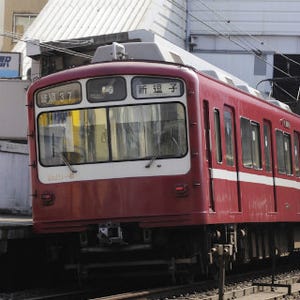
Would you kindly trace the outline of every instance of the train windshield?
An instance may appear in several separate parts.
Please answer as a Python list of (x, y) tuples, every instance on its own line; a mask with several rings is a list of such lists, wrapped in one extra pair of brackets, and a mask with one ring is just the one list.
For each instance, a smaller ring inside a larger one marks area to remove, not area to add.
[(185, 110), (182, 103), (168, 103), (133, 105), (112, 107), (90, 108), (71, 110), (49, 111), (41, 113), (38, 118), (39, 152), (40, 163), (45, 166), (56, 166), (63, 165), (67, 162), (71, 164), (80, 164), (115, 161), (150, 159), (154, 157), (158, 159), (162, 158), (183, 157), (187, 152), (187, 140)]

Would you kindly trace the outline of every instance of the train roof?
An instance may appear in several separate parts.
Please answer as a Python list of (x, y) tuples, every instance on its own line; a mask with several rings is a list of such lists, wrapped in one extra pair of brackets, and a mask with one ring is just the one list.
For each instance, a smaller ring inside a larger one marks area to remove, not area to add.
[[(124, 59), (129, 60), (153, 61), (157, 62), (161, 61), (176, 64), (181, 64), (190, 67), (211, 77), (232, 86), (256, 97), (272, 103), (286, 110), (291, 111), (288, 105), (281, 102), (275, 99), (266, 98), (260, 91), (252, 87), (246, 82), (191, 53), (177, 46), (165, 39), (152, 32), (145, 30), (134, 30), (132, 31), (124, 32), (117, 35), (105, 35), (92, 38), (96, 40), (93, 50), (96, 49), (93, 57), (91, 61), (93, 63)], [(28, 48), (28, 55), (35, 58), (43, 53), (42, 48), (36, 49)], [(61, 47), (59, 41), (55, 43)], [(47, 47), (45, 51), (50, 51)], [(66, 41), (62, 44), (65, 45)]]
[(140, 41), (136, 42), (126, 42), (121, 44), (115, 42), (111, 45), (99, 46), (95, 52), (92, 61), (94, 63), (122, 59), (130, 60), (131, 59), (139, 60), (160, 61), (183, 64), (191, 67), (212, 77), (225, 83), (233, 86), (250, 94), (276, 105), (288, 111), (292, 111), (289, 106), (276, 99), (268, 99), (258, 90), (252, 87), (244, 81), (208, 62), (183, 49), (160, 37), (152, 33), (141, 30), (131, 32), (132, 39), (139, 38)]
[(257, 90), (253, 88), (247, 83), (227, 72), (183, 49), (156, 35), (152, 35), (152, 36), (145, 38), (140, 42), (113, 43), (112, 45), (107, 45), (98, 47), (92, 60), (92, 63), (101, 62), (125, 58), (128, 59), (158, 61), (162, 61), (182, 64), (193, 67), (193, 68), (221, 81), (241, 89), (258, 97), (263, 98), (262, 94)]

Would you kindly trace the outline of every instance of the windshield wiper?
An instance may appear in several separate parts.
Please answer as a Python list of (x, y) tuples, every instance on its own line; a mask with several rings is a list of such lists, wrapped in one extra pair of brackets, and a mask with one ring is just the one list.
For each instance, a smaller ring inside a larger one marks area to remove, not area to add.
[(150, 168), (154, 162), (157, 158), (158, 156), (157, 155), (153, 155), (151, 158), (151, 159), (145, 166), (145, 168)]
[(72, 166), (71, 165), (69, 161), (66, 156), (62, 153), (61, 152), (61, 156), (64, 163), (69, 169), (72, 173), (77, 173), (77, 170)]

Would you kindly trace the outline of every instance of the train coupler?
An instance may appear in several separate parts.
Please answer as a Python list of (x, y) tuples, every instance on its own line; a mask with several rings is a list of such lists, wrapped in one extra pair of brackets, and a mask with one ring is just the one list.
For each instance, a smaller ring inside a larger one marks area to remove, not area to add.
[(100, 224), (98, 228), (98, 232), (97, 236), (100, 243), (102, 244), (106, 244), (110, 245), (113, 244), (117, 244), (121, 245), (128, 244), (124, 241), (123, 236), (123, 234), (122, 229), (119, 223), (115, 223), (107, 222), (109, 223)]

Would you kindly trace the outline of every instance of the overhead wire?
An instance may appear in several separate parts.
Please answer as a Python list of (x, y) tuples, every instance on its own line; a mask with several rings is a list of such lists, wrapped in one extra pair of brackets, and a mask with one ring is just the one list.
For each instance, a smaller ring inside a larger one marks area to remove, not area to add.
[(287, 95), (292, 99), (297, 102), (298, 102), (299, 99), (295, 97), (290, 93), (279, 85), (278, 84), (276, 81), (272, 81), (272, 84), (278, 88), (280, 90)]
[[(198, 22), (204, 25), (211, 30), (216, 33), (221, 37), (227, 39), (247, 52), (255, 55), (255, 57), (262, 61), (266, 64), (270, 66), (274, 69), (287, 76), (288, 78), (292, 79), (296, 76), (293, 76), (289, 73), (286, 72), (282, 69), (269, 62), (260, 55), (264, 52), (262, 50), (256, 47), (252, 47), (252, 44), (247, 41), (246, 44), (251, 45), (249, 50), (246, 45), (245, 47), (245, 42), (238, 38), (239, 42), (232, 39), (232, 35), (224, 33), (214, 27), (206, 22), (200, 19), (188, 11), (174, 0), (172, 0), (173, 4), (184, 11), (185, 9), (185, 13), (193, 18)], [(295, 101), (299, 101), (298, 97), (296, 98), (283, 88), (276, 84), (270, 82), (271, 86), (275, 86)], [(272, 52), (280, 55), (284, 57), (288, 60), (298, 65), (300, 65), (298, 62), (284, 55), (273, 49)], [(202, 4), (208, 9), (220, 16), (220, 15), (200, 0), (197, 0)], [(257, 41), (259, 41), (261, 45), (264, 45), (264, 42), (259, 40), (254, 37), (249, 33), (245, 34)], [(231, 23), (230, 21), (222, 17), (223, 20), (227, 25)], [(243, 32), (239, 28), (239, 32)]]
[(198, 0), (197, 4), (199, 2), (209, 10), (219, 17), (222, 18), (226, 25), (230, 26), (233, 28), (237, 29), (237, 32), (241, 33), (249, 37), (258, 43), (263, 46), (265, 46), (271, 51), (272, 51), (277, 54), (294, 63), (300, 66), (300, 62), (298, 62), (292, 59), (286, 55), (282, 53), (276, 49), (269, 47), (267, 43), (266, 42), (261, 40), (254, 36), (250, 33), (244, 30), (242, 30), (237, 26), (233, 24), (232, 23), (231, 21), (225, 18), (219, 13), (215, 10), (210, 7), (205, 3), (201, 0)]
[[(218, 18), (217, 20), (218, 22), (223, 24), (223, 21), (227, 26), (231, 25), (231, 21), (230, 20), (225, 18), (207, 5), (202, 1), (200, 0), (198, 1), (206, 8), (214, 14), (219, 18), (223, 19), (221, 21)], [(255, 51), (260, 52), (260, 49), (259, 49), (251, 43), (249, 41), (245, 40), (243, 41), (241, 37), (235, 36), (234, 37), (242, 43), (246, 44), (249, 48)], [(198, 4), (198, 2), (195, 3)], [(228, 35), (230, 36), (229, 33)]]
[[(84, 58), (91, 59), (93, 56), (72, 50), (64, 48), (33, 40), (25, 40), (19, 35), (15, 33), (5, 31), (5, 32), (1, 33), (0, 31), (0, 36), (4, 36), (19, 40), (28, 43), (46, 48), (50, 50), (54, 50), (63, 53)], [(258, 55), (257, 51), (258, 49), (255, 50), (251, 48), (249, 49), (245, 46), (240, 43), (244, 43), (239, 38), (240, 42), (235, 41), (229, 34), (225, 34), (215, 28), (197, 17), (189, 12), (187, 12), (192, 18), (204, 25), (217, 34), (223, 38), (227, 39), (245, 51), (249, 53), (253, 53), (259, 59), (275, 68), (275, 69), (289, 77), (293, 77), (290, 74), (281, 69), (276, 66), (274, 66), (264, 59)], [(230, 23), (228, 20), (207, 5), (202, 1), (198, 0), (201, 4), (220, 18), (222, 18), (226, 24)], [(181, 10), (185, 10), (185, 7), (179, 4), (174, 0), (171, 1), (175, 6)], [(252, 37), (248, 32), (247, 35)], [(296, 63), (298, 62), (291, 60)], [(241, 33), (240, 29), (238, 29)], [(234, 26), (237, 28), (239, 27)]]
[[(254, 36), (250, 33), (244, 30), (241, 30), (238, 26), (234, 25), (231, 21), (206, 4), (203, 0), (198, 0), (196, 4), (197, 4), (201, 3), (204, 7), (217, 16), (219, 23), (221, 18), (222, 22), (223, 23), (224, 23), (232, 28), (239, 34), (241, 34), (245, 36), (247, 36), (253, 40), (261, 46), (268, 47), (269, 50), (278, 55), (284, 58), (289, 62), (291, 62), (299, 66), (300, 64), (300, 63), (285, 55), (276, 49), (270, 48), (265, 41), (263, 41)], [(278, 84), (277, 84), (275, 79), (271, 79), (273, 80), (268, 80), (271, 85), (271, 86), (275, 86), (295, 101), (299, 101), (299, 97), (300, 85), (299, 87), (297, 97), (295, 97), (290, 93)], [(292, 76), (291, 74), (284, 71), (273, 64), (271, 64), (272, 67), (278, 71), (284, 74), (290, 79), (296, 79), (294, 78), (298, 76)], [(258, 53), (262, 53), (264, 51), (258, 48)], [(255, 53), (256, 57), (260, 58), (260, 56)], [(250, 46), (254, 45), (251, 43), (249, 43)]]
[[(278, 67), (272, 64), (265, 59), (258, 55), (257, 50), (255, 50), (251, 48), (249, 49), (243, 45), (232, 38), (230, 34), (227, 34), (223, 33), (215, 28), (211, 25), (197, 17), (193, 14), (189, 12), (187, 12), (188, 15), (193, 18), (198, 22), (202, 24), (208, 28), (212, 31), (216, 33), (221, 37), (228, 40), (247, 52), (255, 55), (258, 59), (271, 66), (275, 69), (289, 77), (293, 76)], [(174, 0), (172, 0), (172, 2), (176, 7), (185, 11), (185, 7), (179, 4)]]
[[(287, 60), (295, 64), (300, 66), (300, 62), (298, 62), (287, 56), (276, 49), (269, 46), (265, 41), (261, 40), (254, 36), (250, 33), (246, 31), (241, 29), (237, 26), (232, 23), (228, 18), (226, 18), (221, 14), (214, 9), (208, 6), (205, 2), (201, 0), (197, 0), (196, 4), (200, 3), (206, 8), (214, 14), (224, 22), (226, 26), (228, 26), (236, 30), (236, 32), (249, 37), (261, 46), (263, 46), (267, 48), (267, 50), (271, 51), (283, 57)], [(248, 41), (244, 41), (254, 48), (257, 48), (258, 52), (264, 52), (255, 45), (253, 44)]]
[(12, 32), (3, 31), (5, 32), (0, 32), (0, 36), (9, 37), (17, 40), (20, 41), (45, 48), (51, 50), (57, 51), (62, 53), (89, 59), (93, 58), (91, 57), (93, 56), (83, 53), (79, 52), (65, 48), (59, 47), (52, 44), (51, 46), (50, 44), (45, 42), (41, 42), (37, 40), (24, 40), (22, 36)]

